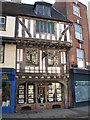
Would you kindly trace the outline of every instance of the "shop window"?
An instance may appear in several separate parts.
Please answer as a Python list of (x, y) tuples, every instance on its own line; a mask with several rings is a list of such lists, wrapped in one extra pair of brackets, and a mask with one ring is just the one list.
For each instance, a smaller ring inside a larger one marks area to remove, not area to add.
[(84, 68), (84, 54), (83, 50), (77, 48), (77, 61), (78, 67), (83, 68)]
[(54, 65), (54, 55), (53, 51), (48, 51), (48, 65)]
[(54, 34), (54, 23), (52, 22), (41, 21), (37, 20), (36, 23), (36, 32), (47, 33)]
[(73, 14), (79, 17), (80, 17), (80, 9), (77, 5), (73, 4)]
[(0, 31), (5, 31), (6, 29), (6, 17), (4, 17), (0, 16)]
[(35, 101), (35, 86), (32, 84), (28, 84), (28, 103), (34, 103)]
[(18, 103), (25, 103), (25, 85), (19, 85), (19, 91), (18, 95), (19, 93), (18, 98)]
[(4, 46), (2, 45), (0, 45), (0, 63), (3, 63), (4, 61)]
[(38, 63), (38, 51), (34, 49), (27, 49), (26, 52), (26, 61), (27, 63), (31, 63), (33, 65), (37, 65)]
[(11, 84), (7, 82), (2, 82), (2, 106), (10, 106), (10, 101), (11, 89)]
[(62, 87), (61, 89), (61, 84), (59, 83), (51, 83), (49, 84), (48, 85), (48, 102), (61, 102), (62, 100), (62, 95), (61, 91)]
[(75, 38), (81, 41), (83, 41), (82, 38), (82, 30), (81, 26), (75, 23), (74, 25), (75, 27)]
[(35, 103), (35, 85), (34, 84), (24, 83), (26, 84), (19, 85), (18, 94), (18, 102), (19, 104), (28, 103), (28, 104)]

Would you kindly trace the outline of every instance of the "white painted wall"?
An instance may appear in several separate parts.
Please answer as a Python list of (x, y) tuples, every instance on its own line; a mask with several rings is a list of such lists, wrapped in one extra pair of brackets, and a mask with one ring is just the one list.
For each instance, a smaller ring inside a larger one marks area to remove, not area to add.
[(15, 68), (16, 62), (16, 45), (12, 44), (5, 44), (4, 57), (4, 63), (0, 63), (0, 68)]
[(7, 16), (6, 19), (6, 31), (0, 31), (0, 36), (9, 37), (15, 37), (15, 28), (16, 18), (15, 17)]

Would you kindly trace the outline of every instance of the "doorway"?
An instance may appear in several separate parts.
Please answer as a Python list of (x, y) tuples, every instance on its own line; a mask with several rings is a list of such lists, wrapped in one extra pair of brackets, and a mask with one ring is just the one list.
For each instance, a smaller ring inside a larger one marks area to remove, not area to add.
[(42, 103), (41, 104), (45, 103), (45, 86), (38, 86), (38, 103)]

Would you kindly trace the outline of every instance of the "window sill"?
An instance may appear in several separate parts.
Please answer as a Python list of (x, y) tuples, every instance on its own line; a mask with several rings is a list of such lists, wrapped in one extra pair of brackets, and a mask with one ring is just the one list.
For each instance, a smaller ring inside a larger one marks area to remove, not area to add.
[(79, 40), (81, 39), (75, 38), (77, 39), (79, 43), (83, 44), (84, 42), (84, 40)]
[(73, 13), (73, 15), (81, 19), (82, 19), (82, 17), (77, 15)]

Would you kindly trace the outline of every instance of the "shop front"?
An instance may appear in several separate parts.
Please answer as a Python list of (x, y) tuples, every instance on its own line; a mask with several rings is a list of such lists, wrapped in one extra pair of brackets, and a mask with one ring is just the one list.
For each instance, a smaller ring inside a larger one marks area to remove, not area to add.
[(90, 97), (89, 93), (90, 85), (90, 71), (86, 70), (76, 69), (72, 69), (70, 73), (72, 84), (72, 106), (75, 107), (83, 106), (88, 105), (90, 104)]
[(15, 69), (1, 69), (0, 76), (0, 77), (2, 84), (2, 111), (3, 113), (14, 112), (14, 104), (15, 90)]
[(57, 82), (22, 82), (24, 83), (20, 83), (18, 86), (18, 90), (16, 87), (17, 91), (17, 108), (16, 106), (17, 111), (26, 110), (41, 109), (51, 109), (56, 107), (60, 108), (64, 108), (65, 93), (64, 91), (65, 87), (64, 89), (65, 86), (61, 83)]

